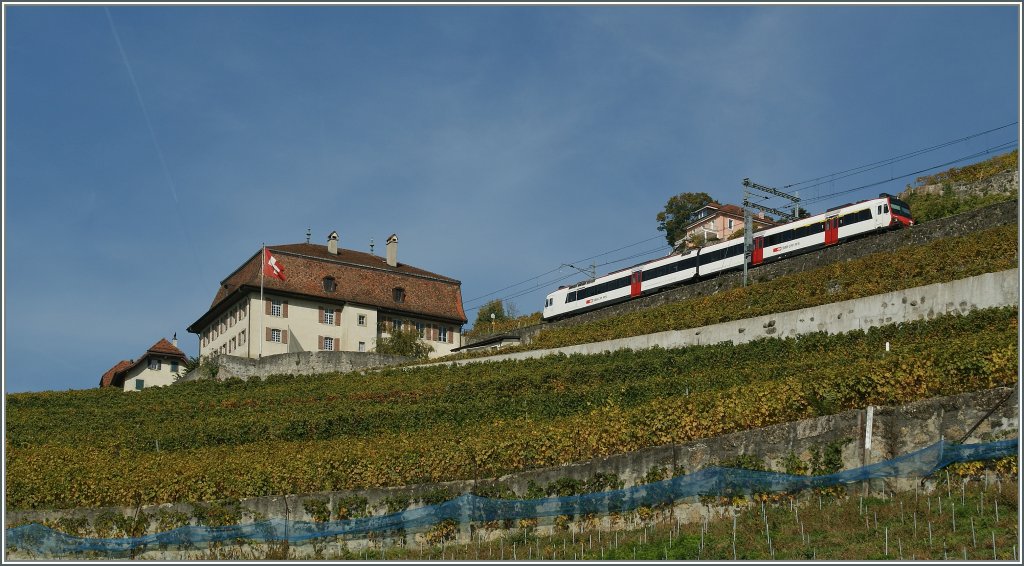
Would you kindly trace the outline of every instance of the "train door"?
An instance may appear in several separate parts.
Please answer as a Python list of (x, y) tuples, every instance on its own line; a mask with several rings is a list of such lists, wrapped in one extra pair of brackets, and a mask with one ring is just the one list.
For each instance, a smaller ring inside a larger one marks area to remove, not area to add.
[(825, 240), (825, 245), (832, 245), (837, 243), (839, 238), (838, 239), (839, 218), (836, 217), (826, 219)]
[(641, 294), (642, 270), (635, 270), (631, 275), (630, 284), (630, 297), (636, 297)]
[(751, 261), (751, 265), (759, 265), (763, 262), (764, 240), (764, 236), (753, 238), (753, 247)]

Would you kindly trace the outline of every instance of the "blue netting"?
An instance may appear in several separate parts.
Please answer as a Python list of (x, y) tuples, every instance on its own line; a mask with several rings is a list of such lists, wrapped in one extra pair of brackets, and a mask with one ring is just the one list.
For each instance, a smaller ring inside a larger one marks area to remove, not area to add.
[(71, 536), (36, 523), (6, 530), (6, 545), (42, 555), (57, 555), (88, 551), (114, 554), (147, 548), (196, 548), (207, 543), (242, 539), (257, 542), (285, 540), (294, 543), (326, 537), (402, 531), (419, 532), (448, 519), (462, 523), (607, 513), (632, 511), (640, 507), (650, 507), (694, 496), (723, 496), (769, 492), (791, 492), (885, 478), (906, 477), (924, 477), (948, 465), (959, 462), (996, 459), (1017, 454), (1018, 439), (981, 444), (959, 445), (940, 442), (916, 452), (875, 464), (822, 476), (799, 476), (780, 473), (716, 467), (707, 468), (692, 474), (625, 489), (574, 496), (527, 500), (490, 499), (466, 494), (443, 503), (385, 515), (329, 522), (311, 522), (274, 519), (255, 523), (220, 527), (188, 526), (140, 537), (108, 539)]

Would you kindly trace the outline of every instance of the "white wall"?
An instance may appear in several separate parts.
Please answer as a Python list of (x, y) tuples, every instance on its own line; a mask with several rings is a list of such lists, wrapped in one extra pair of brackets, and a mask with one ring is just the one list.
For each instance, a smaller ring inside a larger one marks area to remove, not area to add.
[[(263, 356), (306, 351), (319, 351), (319, 336), (327, 336), (339, 341), (334, 351), (347, 351), (358, 352), (360, 341), (364, 344), (366, 353), (375, 351), (377, 338), (382, 334), (378, 331), (379, 316), (376, 307), (349, 303), (343, 304), (308, 299), (286, 298), (265, 292), (263, 299), (287, 301), (287, 316), (274, 316), (267, 313), (258, 293), (250, 293), (200, 333), (200, 356), (222, 354), (252, 358)], [(429, 340), (423, 341), (436, 349), (432, 356), (444, 355), (460, 345), (460, 326), (446, 323), (454, 339), (451, 343)], [(341, 309), (340, 324), (319, 323), (319, 310), (321, 306), (330, 309)], [(266, 341), (267, 328), (287, 331), (287, 343)], [(426, 318), (394, 315), (411, 323), (443, 324)], [(365, 325), (359, 325), (359, 315), (365, 316)], [(203, 333), (208, 333), (209, 338), (204, 346)]]
[[(123, 388), (125, 392), (137, 390), (138, 382), (142, 381), (142, 388), (170, 385), (174, 382), (175, 374), (182, 369), (179, 360), (173, 360), (179, 367), (174, 367), (171, 360), (165, 357), (148, 354), (139, 365), (133, 368), (126, 374)], [(149, 369), (150, 358), (160, 360), (160, 370)]]

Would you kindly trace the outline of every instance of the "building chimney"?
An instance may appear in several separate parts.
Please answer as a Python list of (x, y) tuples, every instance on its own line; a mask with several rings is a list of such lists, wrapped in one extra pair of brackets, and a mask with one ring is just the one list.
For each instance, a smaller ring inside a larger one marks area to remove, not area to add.
[(336, 231), (332, 231), (328, 236), (328, 251), (330, 254), (337, 255), (338, 253), (338, 243), (339, 237)]
[(397, 267), (397, 255), (398, 239), (396, 234), (392, 234), (386, 241), (386, 260), (388, 265), (392, 267)]
[(176, 331), (173, 335), (172, 341), (172, 345), (176, 347), (177, 347), (178, 343), (178, 341), (176, 335)]

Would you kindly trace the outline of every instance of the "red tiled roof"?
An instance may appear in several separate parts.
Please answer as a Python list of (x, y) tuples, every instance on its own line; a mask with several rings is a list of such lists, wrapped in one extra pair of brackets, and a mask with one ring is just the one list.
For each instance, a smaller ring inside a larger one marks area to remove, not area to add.
[(161, 354), (179, 357), (182, 359), (186, 359), (186, 354), (164, 338), (162, 338), (147, 350), (147, 353)]
[(133, 366), (133, 362), (130, 360), (123, 360), (111, 368), (101, 376), (100, 387), (109, 387), (113, 386), (113, 380), (117, 374), (123, 374), (125, 370)]
[[(387, 265), (385, 258), (362, 252), (338, 248), (338, 254), (331, 254), (325, 245), (300, 243), (266, 247), (283, 267), (285, 279), (264, 278), (263, 284), (265, 292), (298, 295), (339, 303), (348, 302), (371, 306), (394, 312), (402, 312), (461, 323), (468, 322), (462, 304), (460, 281), (402, 263), (394, 267)], [(221, 309), (233, 301), (234, 294), (245, 288), (258, 290), (260, 286), (261, 253), (258, 251), (223, 281), (214, 298), (208, 311), (188, 328), (190, 332), (199, 333), (208, 320), (215, 318)], [(328, 293), (323, 288), (323, 279), (329, 276), (336, 280), (336, 290)], [(405, 290), (405, 301), (401, 303), (394, 302), (392, 291), (397, 286)]]

